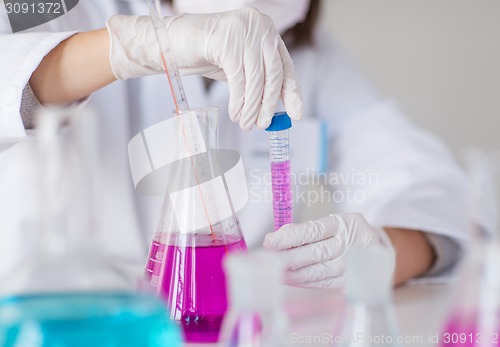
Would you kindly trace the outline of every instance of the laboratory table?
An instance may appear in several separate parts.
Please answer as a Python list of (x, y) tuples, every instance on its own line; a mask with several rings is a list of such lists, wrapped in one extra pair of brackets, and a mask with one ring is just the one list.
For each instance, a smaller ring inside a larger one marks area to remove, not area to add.
[[(306, 289), (286, 287), (285, 292), (285, 306), (290, 318), (290, 332), (288, 338), (288, 346), (334, 346), (336, 332), (341, 314), (344, 299), (341, 293), (336, 291)], [(414, 346), (422, 347), (439, 345), (436, 341), (442, 341), (441, 325), (450, 305), (450, 286), (441, 284), (411, 284), (395, 289), (393, 298), (402, 338), (406, 340), (405, 346), (410, 347)], [(188, 344), (189, 347), (198, 346), (210, 346), (199, 344)]]

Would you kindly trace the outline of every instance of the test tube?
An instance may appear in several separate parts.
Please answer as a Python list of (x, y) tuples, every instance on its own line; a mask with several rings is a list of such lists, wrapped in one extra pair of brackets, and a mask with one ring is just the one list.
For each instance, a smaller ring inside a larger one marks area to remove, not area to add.
[(292, 199), (291, 192), (290, 169), (289, 142), (289, 129), (293, 126), (290, 117), (284, 112), (279, 112), (274, 114), (271, 124), (266, 130), (269, 134), (270, 144), (270, 153), (271, 169), (273, 201), (274, 227), (275, 231), (284, 225), (292, 222)]

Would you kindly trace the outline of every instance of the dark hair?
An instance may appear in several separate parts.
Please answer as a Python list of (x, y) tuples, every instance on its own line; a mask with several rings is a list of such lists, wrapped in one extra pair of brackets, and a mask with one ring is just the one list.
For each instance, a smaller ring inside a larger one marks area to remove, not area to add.
[(289, 49), (298, 48), (304, 46), (309, 46), (314, 44), (314, 33), (319, 17), (319, 13), (321, 0), (310, 0), (309, 8), (305, 19), (286, 31), (282, 36), (284, 41)]
[[(304, 21), (298, 23), (293, 27), (287, 30), (282, 36), (288, 48), (292, 49), (304, 46), (313, 45), (314, 43), (314, 31), (318, 21), (320, 5), (321, 0), (310, 0), (309, 8)], [(172, 4), (173, 0), (162, 0), (167, 3)]]

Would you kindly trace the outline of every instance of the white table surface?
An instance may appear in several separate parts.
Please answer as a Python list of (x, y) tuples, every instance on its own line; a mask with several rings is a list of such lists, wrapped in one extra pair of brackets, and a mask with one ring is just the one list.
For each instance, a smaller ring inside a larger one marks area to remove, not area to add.
[[(402, 336), (412, 341), (406, 344), (407, 347), (416, 347), (437, 346), (430, 338), (439, 336), (443, 320), (448, 310), (451, 289), (449, 285), (437, 284), (413, 284), (394, 289), (394, 303)], [(341, 293), (334, 291), (305, 289), (286, 287), (285, 304), (290, 320), (290, 327), (289, 346), (331, 346), (327, 343), (321, 342), (301, 343), (297, 341), (311, 341), (315, 336), (318, 341), (323, 334), (333, 334), (338, 323), (340, 309), (343, 304), (343, 298)], [(211, 346), (206, 344), (188, 344), (189, 347), (198, 346)]]

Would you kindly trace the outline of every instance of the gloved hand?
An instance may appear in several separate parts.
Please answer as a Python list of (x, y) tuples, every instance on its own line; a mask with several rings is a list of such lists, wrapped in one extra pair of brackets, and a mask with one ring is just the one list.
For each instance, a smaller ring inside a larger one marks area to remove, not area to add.
[[(187, 14), (165, 18), (173, 53), (181, 74), (188, 75), (196, 74), (215, 79), (228, 81), (230, 94), (229, 113), (231, 120), (239, 123), (242, 129), (251, 129), (255, 123), (260, 128), (265, 128), (269, 125), (281, 95), (286, 109), (291, 118), (297, 120), (301, 118), (303, 113), (303, 105), (293, 62), (271, 19), (252, 8), (213, 14)], [(108, 18), (107, 25), (111, 42), (111, 63), (114, 74), (119, 79), (125, 79), (164, 72), (164, 69), (159, 48), (150, 16), (126, 16), (116, 15)]]
[[(264, 243), (264, 247), (270, 250), (279, 251), (283, 256), (287, 265), (287, 269), (285, 278), (287, 284), (303, 287), (330, 288), (342, 288), (344, 284), (346, 255), (351, 247), (362, 248), (379, 247), (390, 253), (394, 260), (394, 251), (390, 241), (384, 231), (371, 227), (361, 214), (353, 213), (334, 214), (320, 219), (299, 224), (287, 224), (275, 232), (267, 234)], [(394, 272), (394, 262), (391, 262), (392, 270)]]

